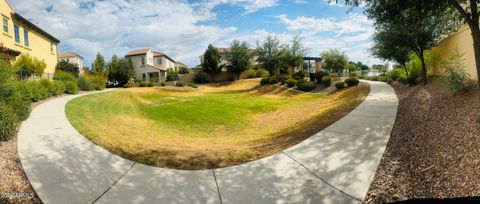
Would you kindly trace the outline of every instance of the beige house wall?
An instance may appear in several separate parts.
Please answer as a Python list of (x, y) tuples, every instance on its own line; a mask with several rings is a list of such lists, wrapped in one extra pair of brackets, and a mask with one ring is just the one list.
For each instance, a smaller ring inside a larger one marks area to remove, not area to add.
[[(476, 70), (476, 66), (473, 46), (473, 42), (470, 29), (467, 25), (457, 32), (442, 40), (437, 47), (432, 50), (435, 55), (442, 61), (448, 60), (451, 55), (457, 50), (464, 55), (464, 63), (466, 67), (466, 71), (471, 75), (472, 79), (477, 80), (478, 78)], [(442, 63), (438, 63), (429, 71), (430, 75), (439, 76), (444, 76), (444, 71), (441, 66)]]

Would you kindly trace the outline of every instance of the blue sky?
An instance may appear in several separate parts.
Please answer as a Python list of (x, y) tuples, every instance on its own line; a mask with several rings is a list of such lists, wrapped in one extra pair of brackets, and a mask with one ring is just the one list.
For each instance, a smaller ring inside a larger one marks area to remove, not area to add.
[(60, 50), (77, 52), (85, 57), (87, 66), (98, 51), (108, 57), (115, 54), (122, 56), (129, 50), (148, 47), (165, 53), (175, 59), (191, 66), (197, 65), (201, 54), (210, 43), (218, 47), (227, 47), (235, 39), (247, 41), (254, 48), (256, 41), (261, 41), (268, 35), (275, 35), (285, 44), (296, 34), (302, 35), (310, 56), (318, 56), (322, 52), (334, 47), (345, 51), (352, 61), (361, 61), (368, 64), (380, 62), (370, 56), (371, 37), (374, 31), (371, 21), (366, 18), (361, 9), (330, 3), (326, 0), (180, 0), (39, 0), (33, 1), (11, 0), (16, 10), (62, 41)]

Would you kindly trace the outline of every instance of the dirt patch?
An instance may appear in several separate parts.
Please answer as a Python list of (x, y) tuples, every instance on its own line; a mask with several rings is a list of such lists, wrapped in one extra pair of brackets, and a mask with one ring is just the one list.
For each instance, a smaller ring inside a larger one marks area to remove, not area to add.
[(434, 78), (431, 83), (425, 86), (406, 87), (401, 85), (395, 85), (394, 87), (400, 101), (396, 121), (387, 147), (367, 196), (365, 203), (384, 203), (419, 198), (448, 198), (478, 196), (480, 192), (480, 173), (479, 169), (480, 159), (480, 91), (476, 90), (464, 93), (454, 94), (445, 89), (439, 78)]

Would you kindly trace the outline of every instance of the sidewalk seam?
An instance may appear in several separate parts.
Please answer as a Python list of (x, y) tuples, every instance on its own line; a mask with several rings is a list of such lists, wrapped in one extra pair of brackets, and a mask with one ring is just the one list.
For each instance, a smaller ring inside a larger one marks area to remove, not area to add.
[(125, 172), (107, 189), (98, 197), (92, 202), (92, 204), (95, 203), (104, 195), (114, 186), (130, 171), (137, 162), (133, 162), (133, 163)]
[(312, 174), (313, 175), (332, 188), (345, 195), (350, 198), (355, 200), (358, 201), (362, 202), (363, 201), (359, 199), (337, 188), (323, 179), (318, 175), (309, 169), (304, 165), (295, 159), (290, 155), (287, 153), (283, 151), (281, 152), (291, 159), (297, 163)]
[(216, 176), (215, 171), (213, 168), (212, 171), (216, 185), (219, 197), (220, 203), (220, 204), (224, 204), (223, 203), (219, 187)]

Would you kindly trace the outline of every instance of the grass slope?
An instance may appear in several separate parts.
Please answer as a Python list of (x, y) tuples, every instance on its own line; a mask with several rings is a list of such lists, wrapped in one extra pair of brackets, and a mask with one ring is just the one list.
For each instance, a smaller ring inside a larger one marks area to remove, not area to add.
[(327, 95), (315, 94), (302, 94), (290, 91), (282, 87), (274, 86), (256, 87), (258, 80), (246, 80), (230, 84), (216, 84), (202, 87), (193, 91), (154, 88), (126, 89), (78, 98), (67, 104), (67, 115), (72, 124), (86, 137), (116, 154), (150, 165), (182, 169), (199, 169), (221, 167), (245, 162), (267, 156), (293, 145), (301, 141), (331, 124), (345, 115), (364, 100), (369, 91), (368, 84)]

